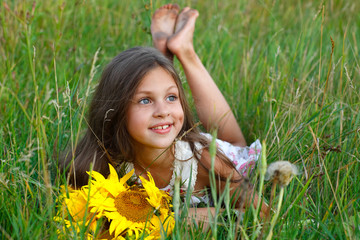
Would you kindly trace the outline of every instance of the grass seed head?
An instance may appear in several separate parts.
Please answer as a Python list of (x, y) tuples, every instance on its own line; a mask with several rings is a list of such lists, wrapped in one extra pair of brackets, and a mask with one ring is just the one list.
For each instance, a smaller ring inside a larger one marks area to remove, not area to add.
[(287, 186), (290, 182), (292, 179), (294, 175), (298, 175), (299, 173), (297, 167), (293, 164), (287, 161), (278, 161), (270, 164), (266, 172), (265, 179), (267, 180), (271, 180), (275, 183), (277, 183), (281, 185), (282, 186)]

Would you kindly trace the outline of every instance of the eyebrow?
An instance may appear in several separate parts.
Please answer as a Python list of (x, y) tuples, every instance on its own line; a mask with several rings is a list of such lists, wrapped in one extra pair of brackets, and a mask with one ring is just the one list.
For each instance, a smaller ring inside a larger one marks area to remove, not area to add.
[[(152, 91), (140, 91), (138, 92), (137, 92), (133, 95), (146, 94), (152, 93)], [(178, 93), (179, 91), (177, 85), (173, 85), (171, 86), (165, 90), (168, 91), (169, 91), (173, 88), (177, 89)]]

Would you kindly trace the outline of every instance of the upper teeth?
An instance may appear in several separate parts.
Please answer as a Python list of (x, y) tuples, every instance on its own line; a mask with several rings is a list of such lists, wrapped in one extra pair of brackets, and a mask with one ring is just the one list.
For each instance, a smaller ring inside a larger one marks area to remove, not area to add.
[(159, 126), (152, 128), (155, 129), (165, 129), (169, 127), (169, 125), (162, 125), (164, 126)]

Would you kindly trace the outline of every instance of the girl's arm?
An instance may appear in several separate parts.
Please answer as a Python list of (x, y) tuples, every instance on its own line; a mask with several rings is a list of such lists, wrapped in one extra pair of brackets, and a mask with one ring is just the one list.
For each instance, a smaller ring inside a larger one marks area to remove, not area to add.
[[(230, 197), (236, 194), (241, 197), (236, 198), (235, 201), (237, 207), (241, 207), (245, 209), (252, 205), (255, 209), (259, 200), (261, 201), (251, 185), (247, 182), (245, 178), (231, 166), (226, 164), (225, 162), (217, 158), (214, 162), (214, 172), (218, 175), (223, 177), (224, 180), (216, 179), (216, 189), (219, 195), (223, 192), (226, 186), (226, 180), (229, 176), (231, 181), (229, 185), (230, 189)], [(207, 149), (203, 149), (200, 162), (198, 169), (197, 181), (195, 187), (196, 190), (211, 186), (209, 177), (210, 173), (211, 165), (211, 160), (210, 155)], [(261, 206), (260, 215), (261, 217), (266, 216), (267, 211), (269, 211), (269, 208), (266, 203), (263, 202)]]
[[(214, 217), (216, 213), (215, 208), (211, 207), (207, 208), (208, 207), (203, 208), (189, 208), (188, 211), (187, 222), (188, 224), (192, 224), (194, 220), (198, 225), (202, 224), (202, 229), (205, 233), (208, 230), (212, 220)], [(211, 214), (211, 217), (209, 217), (209, 214)]]
[(185, 7), (178, 16), (176, 21), (174, 34), (168, 38), (167, 43), (168, 48), (179, 60), (182, 65), (195, 102), (196, 109), (200, 120), (204, 126), (208, 131), (215, 127), (218, 128), (218, 138), (239, 146), (246, 146), (246, 142), (234, 116), (227, 102), (210, 75), (195, 52), (193, 44), (193, 36), (196, 20), (199, 14), (197, 10)]
[(224, 97), (208, 72), (195, 52), (177, 56), (182, 65), (189, 85), (193, 96), (197, 112), (200, 120), (208, 132), (214, 127), (218, 127), (218, 138), (238, 146), (246, 146), (246, 142), (233, 113)]

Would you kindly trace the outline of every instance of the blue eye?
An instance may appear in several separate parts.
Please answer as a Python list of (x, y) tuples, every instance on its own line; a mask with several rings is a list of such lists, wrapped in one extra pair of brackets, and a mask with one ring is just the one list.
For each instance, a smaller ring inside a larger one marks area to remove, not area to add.
[(172, 102), (177, 100), (179, 98), (177, 96), (171, 95), (172, 96), (168, 96), (167, 99)]
[(149, 104), (150, 102), (150, 100), (146, 98), (144, 98), (140, 100), (139, 103), (142, 104)]

